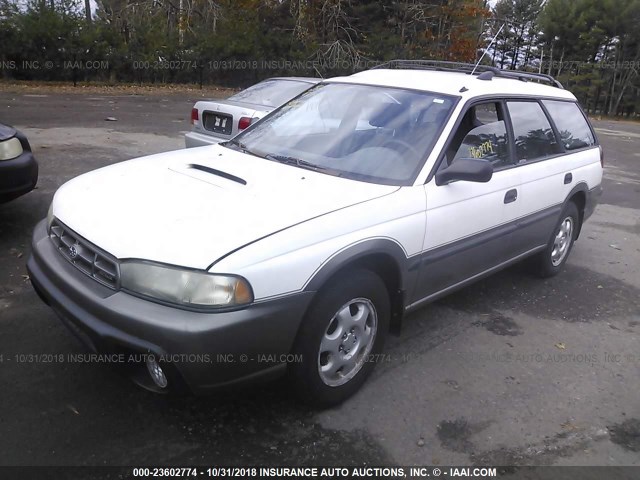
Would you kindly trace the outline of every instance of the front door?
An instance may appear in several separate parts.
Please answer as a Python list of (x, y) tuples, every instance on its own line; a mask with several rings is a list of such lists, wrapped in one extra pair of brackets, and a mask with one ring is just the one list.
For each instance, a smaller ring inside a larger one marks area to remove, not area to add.
[(425, 301), (487, 271), (513, 256), (512, 234), (521, 211), (519, 197), (520, 173), (513, 163), (504, 106), (501, 102), (488, 102), (470, 106), (451, 139), (440, 168), (444, 168), (461, 158), (473, 158), (484, 159), (493, 163), (494, 171), (492, 179), (486, 183), (458, 181), (445, 185), (436, 185), (435, 178), (425, 185), (427, 201), (427, 212), (426, 233), (421, 257), (419, 281), (412, 304), (417, 304)]

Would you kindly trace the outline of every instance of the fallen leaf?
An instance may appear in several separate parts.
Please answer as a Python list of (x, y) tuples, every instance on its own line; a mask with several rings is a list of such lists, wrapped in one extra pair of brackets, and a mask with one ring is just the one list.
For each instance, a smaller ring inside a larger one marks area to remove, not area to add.
[(560, 342), (558, 343), (556, 343), (555, 346), (556, 347), (559, 349), (563, 350), (566, 349), (566, 345), (564, 343)]
[(578, 430), (579, 428), (578, 426), (574, 425), (571, 421), (567, 420), (567, 421), (561, 424), (561, 428), (568, 430)]

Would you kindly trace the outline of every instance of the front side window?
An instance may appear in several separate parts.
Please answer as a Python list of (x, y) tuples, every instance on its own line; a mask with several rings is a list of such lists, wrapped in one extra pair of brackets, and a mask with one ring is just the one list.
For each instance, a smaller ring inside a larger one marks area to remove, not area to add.
[(556, 139), (552, 128), (542, 108), (537, 102), (515, 101), (509, 101), (507, 104), (513, 127), (517, 160), (519, 163), (537, 160), (561, 153), (562, 150)]
[(369, 182), (396, 185), (411, 185), (455, 104), (453, 97), (427, 92), (421, 92), (385, 87), (330, 83), (316, 86), (265, 118), (227, 144), (228, 148), (238, 148), (266, 159), (317, 170), (326, 173)]
[(595, 138), (584, 116), (577, 105), (572, 102), (543, 100), (543, 102), (555, 124), (559, 133), (562, 144), (566, 150), (574, 150), (595, 145)]
[(462, 119), (460, 125), (457, 130), (448, 154), (449, 163), (461, 158), (470, 158), (487, 160), (492, 163), (494, 170), (512, 165), (509, 149), (509, 142), (501, 104), (491, 102), (473, 106), (469, 108)]

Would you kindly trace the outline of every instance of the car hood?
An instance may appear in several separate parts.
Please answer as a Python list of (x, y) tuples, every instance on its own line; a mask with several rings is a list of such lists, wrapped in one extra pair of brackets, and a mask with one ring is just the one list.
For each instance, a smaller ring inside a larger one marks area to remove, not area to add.
[(0, 141), (4, 141), (9, 139), (15, 136), (17, 132), (16, 131), (15, 129), (7, 125), (1, 124), (0, 122)]
[(217, 259), (249, 243), (312, 218), (393, 192), (397, 187), (372, 184), (336, 177), (270, 161), (215, 145), (160, 154), (124, 162), (88, 173), (69, 181), (59, 189), (54, 198), (53, 215), (86, 239), (120, 259), (136, 258), (201, 269), (206, 269)]

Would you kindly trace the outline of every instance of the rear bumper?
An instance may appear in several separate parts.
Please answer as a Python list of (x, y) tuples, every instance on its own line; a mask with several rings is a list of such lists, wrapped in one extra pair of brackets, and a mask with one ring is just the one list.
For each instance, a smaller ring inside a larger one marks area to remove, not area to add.
[(36, 185), (38, 177), (38, 165), (33, 155), (30, 151), (25, 150), (19, 157), (10, 160), (0, 161), (0, 203), (6, 202), (16, 198), (33, 190)]
[[(46, 231), (45, 221), (41, 221), (34, 231), (32, 254), (28, 261), (27, 266), (33, 286), (43, 300), (52, 307), (66, 326), (92, 350), (101, 353), (114, 353), (153, 354), (159, 358), (169, 380), (169, 386), (200, 393), (228, 386), (272, 378), (284, 372), (287, 359), (301, 320), (311, 300), (312, 293), (301, 293), (270, 301), (260, 302), (239, 310), (216, 313), (204, 313), (187, 311), (158, 304), (102, 286), (71, 265), (56, 249)], [(144, 361), (126, 365), (128, 373), (141, 385), (152, 390), (157, 390), (146, 373)], [(145, 355), (133, 355), (126, 358), (139, 358)]]
[(228, 140), (228, 138), (217, 137), (212, 135), (195, 132), (190, 132), (185, 135), (185, 144), (186, 148), (190, 148), (210, 145), (214, 145), (224, 141)]

